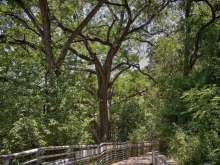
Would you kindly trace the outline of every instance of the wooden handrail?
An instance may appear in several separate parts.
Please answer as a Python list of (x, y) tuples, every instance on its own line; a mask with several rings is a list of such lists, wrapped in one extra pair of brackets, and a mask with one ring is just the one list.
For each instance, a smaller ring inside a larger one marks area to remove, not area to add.
[(107, 165), (117, 161), (123, 160), (129, 157), (142, 155), (146, 153), (151, 151), (152, 147), (152, 144), (147, 142), (139, 143), (132, 143), (125, 142), (121, 143), (104, 143), (97, 145), (83, 145), (61, 146), (55, 146), (43, 147), (25, 151), (17, 153), (6, 155), (0, 155), (0, 165), (12, 165), (16, 164), (29, 165), (38, 165), (42, 164), (43, 165), (68, 164), (86, 164), (93, 163), (103, 165)]

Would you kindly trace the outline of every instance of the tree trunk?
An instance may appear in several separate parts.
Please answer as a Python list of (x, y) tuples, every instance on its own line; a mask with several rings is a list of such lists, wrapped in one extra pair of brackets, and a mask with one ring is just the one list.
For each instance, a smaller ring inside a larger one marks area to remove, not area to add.
[(184, 51), (183, 71), (183, 75), (185, 76), (189, 75), (189, 72), (190, 74), (192, 68), (191, 67), (190, 62), (191, 64), (190, 58), (191, 60), (191, 49), (192, 49), (190, 41), (191, 41), (190, 33), (191, 31), (191, 26), (189, 21), (190, 17), (192, 2), (192, 0), (186, 0), (185, 2), (184, 0), (185, 10), (185, 25), (184, 30), (185, 28), (184, 34), (185, 32)]
[(99, 111), (100, 129), (100, 140), (101, 142), (105, 142), (110, 140), (110, 116), (108, 104), (108, 81), (105, 80), (107, 79), (100, 79), (99, 82), (98, 96), (99, 104)]
[(54, 105), (55, 101), (54, 102), (54, 98), (56, 98), (56, 77), (54, 72), (52, 71), (54, 70), (49, 70), (51, 71), (47, 71), (47, 73), (45, 75), (45, 100), (46, 98), (45, 102), (46, 100), (44, 107), (44, 113), (46, 114), (52, 112), (54, 112), (56, 105)]

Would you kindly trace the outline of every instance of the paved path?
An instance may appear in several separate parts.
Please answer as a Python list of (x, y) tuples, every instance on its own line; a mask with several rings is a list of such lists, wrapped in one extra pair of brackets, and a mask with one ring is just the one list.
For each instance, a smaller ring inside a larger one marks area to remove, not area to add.
[(150, 155), (146, 156), (140, 157), (132, 157), (127, 160), (122, 161), (112, 164), (113, 165), (151, 165), (152, 163), (152, 156)]

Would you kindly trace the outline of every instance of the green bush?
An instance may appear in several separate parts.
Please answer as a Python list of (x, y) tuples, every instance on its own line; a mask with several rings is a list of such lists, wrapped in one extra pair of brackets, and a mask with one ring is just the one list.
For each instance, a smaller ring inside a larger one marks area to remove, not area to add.
[(21, 151), (27, 149), (36, 148), (40, 146), (45, 146), (47, 143), (44, 135), (50, 132), (47, 132), (47, 130), (38, 120), (28, 117), (24, 117), (22, 118), (21, 118), (13, 124), (13, 126), (10, 130), (8, 134), (8, 136), (3, 139), (4, 150), (3, 150), (0, 152)]
[(220, 121), (219, 113), (220, 109), (220, 105), (219, 88), (214, 85), (210, 85), (199, 89), (197, 88), (192, 88), (191, 90), (184, 92), (181, 98), (183, 102), (186, 107), (185, 111), (181, 113), (183, 116), (187, 116), (188, 120), (185, 124), (177, 127), (175, 135), (171, 140), (169, 147), (169, 151), (171, 155), (175, 157), (181, 164), (187, 165), (202, 164), (206, 162), (216, 165), (220, 163), (219, 159), (220, 159), (219, 155), (220, 147), (220, 127), (219, 129)]

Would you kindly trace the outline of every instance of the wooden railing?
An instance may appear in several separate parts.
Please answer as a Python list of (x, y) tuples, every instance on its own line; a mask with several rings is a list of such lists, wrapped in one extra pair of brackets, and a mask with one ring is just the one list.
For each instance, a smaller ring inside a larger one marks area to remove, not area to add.
[(157, 151), (153, 151), (152, 154), (152, 161), (153, 165), (177, 165), (177, 162), (174, 161), (169, 159), (164, 155), (162, 155)]
[(130, 143), (124, 142), (126, 143), (103, 143), (99, 145), (83, 145), (61, 146), (57, 146), (45, 147), (24, 151), (23, 152), (6, 155), (0, 155), (0, 165), (60, 165), (85, 164), (89, 164), (108, 165), (121, 160), (124, 160), (130, 157), (136, 156), (143, 155), (152, 150), (152, 144), (144, 142), (145, 143)]

